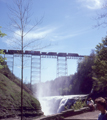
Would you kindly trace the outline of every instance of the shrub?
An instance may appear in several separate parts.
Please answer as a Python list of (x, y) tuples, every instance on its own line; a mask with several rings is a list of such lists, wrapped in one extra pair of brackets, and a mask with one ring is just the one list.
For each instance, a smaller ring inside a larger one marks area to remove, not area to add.
[(79, 100), (78, 99), (72, 107), (71, 105), (71, 109), (77, 110), (86, 106), (86, 101), (84, 100), (85, 101)]

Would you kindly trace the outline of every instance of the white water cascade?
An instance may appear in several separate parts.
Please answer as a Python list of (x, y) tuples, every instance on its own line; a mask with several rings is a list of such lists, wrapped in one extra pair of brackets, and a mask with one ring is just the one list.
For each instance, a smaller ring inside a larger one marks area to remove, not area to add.
[(50, 115), (54, 114), (59, 113), (64, 110), (66, 105), (69, 107), (75, 103), (76, 101), (77, 100), (81, 98), (82, 99), (83, 99), (88, 95), (67, 95), (65, 96), (58, 96), (44, 97), (40, 97), (38, 98), (40, 102), (42, 109), (42, 110), (44, 113), (44, 115)]

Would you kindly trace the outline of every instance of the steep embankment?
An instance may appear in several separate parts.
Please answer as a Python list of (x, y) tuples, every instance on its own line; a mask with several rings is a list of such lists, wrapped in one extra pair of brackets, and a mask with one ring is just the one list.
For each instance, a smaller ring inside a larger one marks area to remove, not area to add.
[[(21, 113), (20, 110), (21, 112), (21, 89), (16, 83), (12, 81), (7, 77), (1, 73), (0, 74), (0, 118), (4, 117), (8, 117), (18, 115), (22, 114)], [(41, 109), (39, 101), (36, 99), (31, 95), (24, 91), (23, 96), (23, 113), (25, 116), (34, 115), (32, 116), (36, 115), (34, 116), (42, 115), (43, 113), (42, 114)]]

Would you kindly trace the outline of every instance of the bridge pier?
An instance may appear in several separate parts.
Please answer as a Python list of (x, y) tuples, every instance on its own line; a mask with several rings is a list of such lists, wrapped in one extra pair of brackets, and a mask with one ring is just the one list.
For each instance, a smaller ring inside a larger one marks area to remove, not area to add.
[(62, 76), (67, 76), (68, 75), (67, 62), (67, 57), (63, 57), (57, 56), (57, 77)]
[(14, 54), (11, 55), (11, 54), (6, 55), (8, 54), (4, 55), (4, 58), (8, 59), (6, 61), (9, 68), (12, 73), (13, 73), (14, 69)]
[(34, 81), (38, 82), (41, 82), (41, 55), (34, 56), (36, 55), (31, 55), (31, 72), (30, 79), (30, 83), (31, 85)]

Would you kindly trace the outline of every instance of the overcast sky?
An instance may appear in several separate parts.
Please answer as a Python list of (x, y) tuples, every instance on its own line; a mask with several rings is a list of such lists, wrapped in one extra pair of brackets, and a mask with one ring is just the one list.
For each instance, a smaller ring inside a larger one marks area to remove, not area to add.
[[(39, 38), (41, 39), (42, 37), (41, 45), (45, 46), (43, 45), (51, 44), (51, 46), (43, 49), (40, 49), (40, 51), (45, 52), (56, 52), (77, 53), (80, 55), (89, 55), (92, 49), (94, 49), (97, 44), (101, 42), (102, 38), (106, 36), (106, 27), (101, 27), (97, 28), (93, 27), (97, 24), (97, 20), (95, 20), (95, 19), (99, 13), (106, 12), (104, 11), (106, 10), (102, 9), (105, 0), (32, 0), (32, 8), (30, 12), (31, 12), (30, 22), (27, 27), (26, 31), (31, 27), (33, 26), (36, 21), (36, 20), (40, 20), (43, 16), (43, 19), (41, 23), (33, 29), (30, 33), (26, 35), (25, 39), (26, 41), (35, 39)], [(12, 16), (7, 12), (9, 11), (7, 7), (7, 5), (13, 5), (12, 0), (0, 0), (0, 11), (1, 17), (0, 22), (0, 26), (2, 26), (2, 32), (6, 33), (8, 37), (0, 38), (0, 49), (12, 49), (10, 41), (9, 36), (12, 36), (17, 38), (19, 37), (15, 34), (11, 32), (6, 30), (6, 28), (10, 29), (10, 26), (8, 26), (9, 22), (9, 16)], [(56, 78), (56, 59), (43, 59), (42, 62), (42, 68), (41, 66), (42, 72), (42, 81), (44, 81), (51, 80)], [(68, 75), (73, 74), (76, 72), (77, 62), (77, 60), (68, 60)], [(28, 66), (26, 67), (24, 74), (24, 79), (27, 79), (29, 82), (30, 76), (30, 70)], [(19, 67), (17, 64), (14, 68), (14, 72), (16, 76), (20, 77)], [(14, 59), (17, 61), (18, 57)], [(18, 30), (14, 32), (18, 33)], [(30, 62), (29, 65), (30, 66)]]

